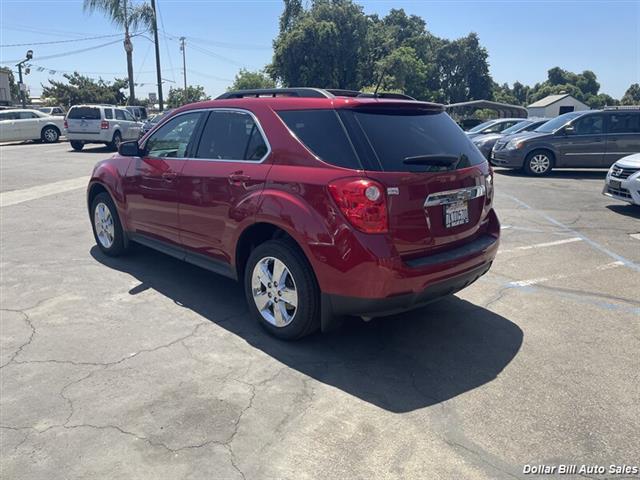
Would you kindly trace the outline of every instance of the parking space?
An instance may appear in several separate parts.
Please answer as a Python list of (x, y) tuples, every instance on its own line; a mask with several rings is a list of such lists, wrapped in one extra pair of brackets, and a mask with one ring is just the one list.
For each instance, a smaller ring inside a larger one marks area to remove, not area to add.
[(111, 154), (99, 146), (74, 153), (66, 142), (54, 145), (31, 144), (0, 146), (2, 303), (0, 367), (0, 467), (3, 478), (38, 479), (107, 478), (329, 479), (355, 478), (522, 478), (524, 464), (635, 464), (640, 457), (638, 407), (640, 399), (640, 240), (631, 236), (640, 232), (640, 211), (601, 196), (605, 171), (556, 171), (547, 178), (531, 178), (498, 168), (495, 177), (497, 211), (503, 226), (501, 250), (490, 272), (465, 291), (422, 309), (366, 323), (355, 319), (333, 332), (286, 344), (267, 335), (248, 315), (241, 287), (234, 282), (142, 247), (123, 258), (107, 258), (95, 247), (87, 215), (83, 182), (95, 162)]

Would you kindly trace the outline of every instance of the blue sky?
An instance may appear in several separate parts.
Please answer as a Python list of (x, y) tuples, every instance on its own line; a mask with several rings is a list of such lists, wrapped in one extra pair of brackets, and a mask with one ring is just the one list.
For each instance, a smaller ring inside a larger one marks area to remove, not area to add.
[[(393, 1), (359, 1), (366, 13), (384, 15), (392, 8), (404, 8), (407, 13), (424, 17), (429, 30), (439, 36), (453, 39), (474, 31), (479, 34), (482, 44), (488, 49), (491, 75), (499, 83), (519, 81), (528, 84), (543, 81), (549, 68), (557, 66), (577, 72), (587, 69), (595, 71), (603, 91), (619, 99), (631, 83), (640, 82), (640, 1), (419, 1), (397, 0)], [(187, 77), (189, 84), (201, 84), (211, 96), (224, 92), (241, 66), (251, 69), (261, 68), (271, 60), (271, 46), (278, 29), (278, 19), (283, 7), (281, 1), (156, 0), (160, 10), (161, 46), (161, 60), (166, 91), (171, 85), (182, 86), (182, 60), (178, 42), (179, 35), (187, 37)], [(82, 49), (115, 41), (117, 36), (85, 41), (81, 38), (118, 33), (101, 14), (90, 15), (83, 12), (81, 0), (0, 0), (0, 45), (73, 40), (65, 43), (0, 48), (0, 62), (19, 59), (29, 47), (35, 51), (33, 65), (46, 68), (43, 73), (34, 68), (26, 80), (33, 96), (39, 95), (48, 78), (61, 79), (61, 72), (76, 70), (96, 78), (126, 77), (126, 62), (121, 42), (90, 51), (49, 59), (38, 58)], [(134, 40), (134, 67), (136, 82), (146, 84), (137, 88), (137, 97), (155, 90), (154, 55), (151, 41), (140, 37)]]

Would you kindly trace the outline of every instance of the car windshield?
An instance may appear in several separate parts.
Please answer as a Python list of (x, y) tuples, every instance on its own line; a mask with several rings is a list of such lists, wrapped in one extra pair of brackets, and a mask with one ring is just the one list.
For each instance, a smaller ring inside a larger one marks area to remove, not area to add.
[(567, 123), (573, 119), (581, 115), (581, 112), (571, 112), (559, 116), (545, 123), (534, 130), (535, 132), (546, 133), (552, 133), (561, 128)]
[(495, 123), (497, 121), (495, 120), (491, 120), (482, 123), (478, 125), (467, 131), (469, 133), (477, 133), (481, 131), (487, 127)]
[(526, 120), (528, 121), (525, 121), (519, 122), (512, 126), (502, 131), (501, 133), (507, 135), (520, 132), (521, 131), (533, 123), (533, 122)]

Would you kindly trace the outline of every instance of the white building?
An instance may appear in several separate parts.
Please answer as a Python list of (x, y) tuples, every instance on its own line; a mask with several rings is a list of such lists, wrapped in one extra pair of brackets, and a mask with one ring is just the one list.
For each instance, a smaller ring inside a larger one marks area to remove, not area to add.
[(552, 118), (562, 114), (575, 111), (588, 110), (589, 106), (581, 102), (568, 94), (560, 94), (558, 95), (550, 95), (529, 105), (527, 109), (529, 117), (539, 117)]

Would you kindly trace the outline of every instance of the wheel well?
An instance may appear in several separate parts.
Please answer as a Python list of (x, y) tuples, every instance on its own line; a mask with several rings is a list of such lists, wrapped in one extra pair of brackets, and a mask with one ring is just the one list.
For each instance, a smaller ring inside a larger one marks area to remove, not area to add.
[(88, 208), (91, 209), (91, 206), (96, 196), (103, 192), (108, 194), (108, 190), (101, 184), (97, 183), (94, 183), (91, 187), (89, 191), (88, 198)]
[[(269, 240), (276, 239), (290, 239), (293, 243), (298, 244), (286, 231), (272, 224), (266, 223), (257, 223), (248, 228), (243, 231), (238, 241), (236, 249), (236, 270), (238, 279), (242, 279), (245, 267), (252, 250), (261, 244)], [(299, 246), (300, 251), (305, 254)]]

